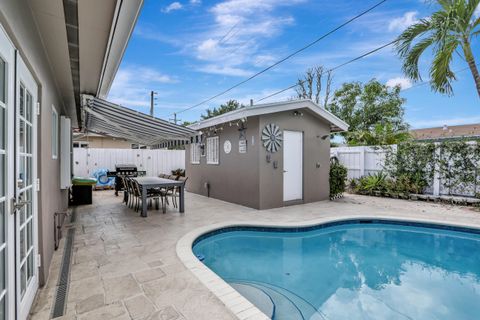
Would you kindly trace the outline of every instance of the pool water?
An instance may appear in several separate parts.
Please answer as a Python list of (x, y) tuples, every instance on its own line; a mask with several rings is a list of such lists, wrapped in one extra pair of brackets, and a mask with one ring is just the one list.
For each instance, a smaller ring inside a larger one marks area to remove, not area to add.
[(389, 224), (381, 222), (368, 224), (348, 223), (306, 231), (287, 231), (227, 230), (203, 237), (194, 244), (193, 251), (207, 266), (273, 319), (439, 319), (480, 319), (480, 234), (427, 227)]

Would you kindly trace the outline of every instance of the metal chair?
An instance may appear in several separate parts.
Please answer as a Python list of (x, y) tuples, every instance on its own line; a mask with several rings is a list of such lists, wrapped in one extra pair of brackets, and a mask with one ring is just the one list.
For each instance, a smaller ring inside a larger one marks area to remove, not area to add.
[[(174, 187), (170, 195), (171, 199), (172, 197), (172, 202), (174, 206), (174, 208), (178, 208), (177, 196), (178, 197), (179, 197), (180, 189), (180, 187)], [(184, 185), (188, 179), (188, 177), (178, 176), (178, 181), (182, 181)]]

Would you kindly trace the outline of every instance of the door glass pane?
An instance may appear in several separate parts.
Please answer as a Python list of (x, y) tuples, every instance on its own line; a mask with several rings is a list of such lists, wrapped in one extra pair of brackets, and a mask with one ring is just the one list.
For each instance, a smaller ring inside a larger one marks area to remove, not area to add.
[(0, 58), (0, 102), (6, 103), (6, 64), (4, 60)]
[(28, 203), (24, 206), (26, 213), (26, 217), (27, 219), (32, 216), (32, 187), (25, 192), (25, 199), (27, 202)]
[(32, 184), (32, 158), (28, 156), (24, 158), (26, 158), (25, 178), (26, 184), (27, 186)]
[[(4, 248), (0, 253), (0, 294), (4, 290), (6, 286), (5, 281), (5, 256), (6, 248)], [(1, 316), (0, 319), (2, 319)]]
[(0, 130), (0, 149), (5, 149), (5, 145), (6, 133), (4, 129), (6, 129), (5, 115), (6, 113), (4, 108), (2, 107), (4, 106), (0, 106), (0, 124), (2, 128), (2, 130)]
[(33, 237), (32, 230), (32, 220), (30, 220), (27, 225), (27, 250), (32, 247), (33, 243), (33, 242), (32, 235)]
[(17, 180), (17, 187), (20, 188), (24, 188), (25, 186), (25, 157), (23, 156), (19, 156), (19, 170)]
[(23, 228), (20, 232), (19, 245), (20, 243), (20, 260), (22, 260), (25, 258), (26, 252), (26, 245), (25, 228)]
[(25, 102), (25, 88), (22, 83), (20, 86), (19, 106), (20, 115), (23, 116), (24, 116)]
[[(0, 205), (0, 247), (5, 241), (5, 202), (1, 202)], [(1, 277), (1, 273), (0, 275)]]
[(20, 270), (20, 288), (22, 298), (24, 294), (26, 289), (26, 264), (23, 264)]
[(19, 144), (18, 146), (20, 154), (25, 152), (25, 124), (24, 120), (20, 120), (19, 127)]
[(25, 152), (31, 154), (32, 152), (32, 131), (31, 126), (27, 124), (26, 127), (26, 131)]
[(30, 92), (27, 91), (26, 94), (26, 120), (30, 122), (32, 122), (33, 103), (32, 96), (30, 93)]
[(5, 295), (4, 297), (0, 302), (0, 319), (6, 319), (5, 308)]
[(27, 274), (27, 278), (29, 281), (32, 277), (34, 273), (33, 266), (33, 251), (31, 251), (28, 257), (28, 266), (27, 270), (28, 270)]
[(0, 154), (0, 198), (5, 196), (5, 191), (6, 177), (5, 172), (6, 174), (5, 165), (5, 154)]

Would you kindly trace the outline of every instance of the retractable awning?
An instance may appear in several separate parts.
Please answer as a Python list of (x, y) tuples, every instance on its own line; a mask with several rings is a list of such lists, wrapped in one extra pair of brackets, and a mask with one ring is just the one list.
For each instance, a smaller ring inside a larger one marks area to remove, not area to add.
[(160, 145), (166, 142), (189, 142), (193, 136), (198, 135), (197, 131), (160, 119), (121, 106), (102, 99), (89, 96), (84, 96), (83, 110), (85, 111), (85, 117), (84, 121), (86, 130), (93, 132), (119, 137), (145, 145), (150, 146)]

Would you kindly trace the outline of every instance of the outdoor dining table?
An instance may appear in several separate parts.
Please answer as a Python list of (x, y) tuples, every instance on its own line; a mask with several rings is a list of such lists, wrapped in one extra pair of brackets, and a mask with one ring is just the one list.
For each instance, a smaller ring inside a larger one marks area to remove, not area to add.
[(179, 187), (179, 212), (184, 213), (184, 182), (180, 181), (150, 176), (144, 177), (138, 177), (134, 178), (138, 183), (141, 189), (142, 197), (142, 208), (141, 217), (147, 217), (147, 190), (153, 188), (158, 188)]

